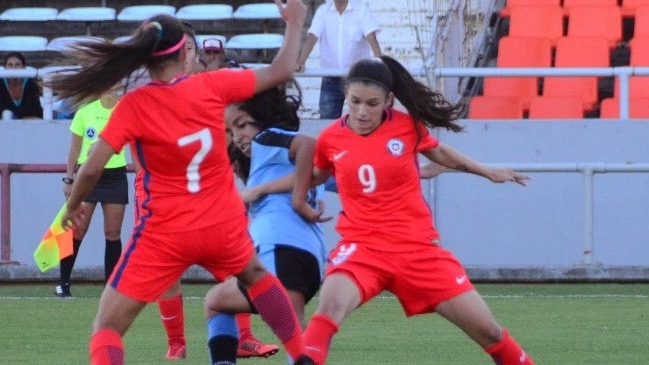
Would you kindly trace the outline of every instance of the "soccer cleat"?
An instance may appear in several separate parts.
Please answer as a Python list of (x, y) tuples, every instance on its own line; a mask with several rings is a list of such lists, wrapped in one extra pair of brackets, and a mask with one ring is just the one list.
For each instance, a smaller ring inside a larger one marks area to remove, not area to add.
[(59, 298), (70, 298), (72, 297), (70, 289), (70, 285), (69, 283), (66, 283), (58, 285), (55, 288), (55, 295)]
[(294, 363), (294, 365), (316, 365), (316, 364), (309, 356), (305, 355), (301, 355)]
[(279, 350), (278, 346), (274, 345), (265, 344), (255, 338), (251, 336), (251, 337), (245, 339), (239, 340), (239, 345), (237, 351), (237, 357), (241, 358), (260, 357), (269, 357), (277, 353)]
[(182, 360), (186, 358), (186, 346), (184, 345), (170, 345), (165, 356), (167, 360)]

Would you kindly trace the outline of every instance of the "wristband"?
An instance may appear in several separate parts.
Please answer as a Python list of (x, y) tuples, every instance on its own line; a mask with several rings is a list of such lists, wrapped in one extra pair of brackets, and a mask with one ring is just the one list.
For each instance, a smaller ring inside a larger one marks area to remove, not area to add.
[(74, 179), (73, 178), (65, 177), (63, 178), (62, 179), (63, 183), (70, 185), (74, 183)]

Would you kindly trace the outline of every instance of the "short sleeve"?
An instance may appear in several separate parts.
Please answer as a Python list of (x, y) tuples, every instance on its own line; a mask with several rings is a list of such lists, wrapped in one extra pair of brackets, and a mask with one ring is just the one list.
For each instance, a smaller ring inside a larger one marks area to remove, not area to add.
[(373, 14), (368, 6), (364, 5), (362, 9), (361, 15), (362, 14), (361, 18), (363, 35), (366, 37), (373, 32), (381, 31), (376, 18)]
[(116, 153), (120, 152), (129, 141), (135, 139), (138, 135), (135, 125), (133, 122), (136, 118), (129, 105), (132, 100), (127, 93), (116, 106), (111, 115), (105, 127), (100, 133), (100, 137), (106, 141), (113, 149)]
[(331, 170), (333, 166), (327, 155), (325, 147), (326, 143), (324, 135), (321, 135), (316, 141), (314, 156), (314, 166), (323, 171)]
[(69, 130), (74, 134), (78, 136), (83, 136), (84, 132), (85, 126), (84, 127), (85, 106), (80, 108), (74, 116), (70, 125)]
[(325, 3), (317, 9), (307, 33), (310, 33), (314, 35), (318, 38), (321, 38), (324, 28), (324, 19)]
[(417, 151), (420, 152), (431, 149), (435, 148), (439, 145), (439, 141), (431, 135), (429, 130), (421, 123), (417, 123), (417, 127), (419, 130), (421, 138), (417, 146)]
[(230, 103), (244, 100), (250, 98), (254, 95), (255, 87), (255, 77), (254, 70), (250, 69), (234, 69), (225, 68), (212, 71), (204, 72), (192, 77), (203, 77), (205, 82), (205, 87), (210, 89), (221, 97), (225, 105)]

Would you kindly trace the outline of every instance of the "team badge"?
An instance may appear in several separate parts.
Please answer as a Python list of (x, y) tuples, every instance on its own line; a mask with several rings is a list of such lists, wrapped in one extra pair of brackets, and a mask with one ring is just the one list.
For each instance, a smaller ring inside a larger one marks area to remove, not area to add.
[(97, 130), (93, 127), (88, 127), (87, 129), (86, 127), (85, 133), (86, 137), (90, 139), (95, 139), (97, 136)]
[(404, 149), (404, 142), (397, 138), (393, 138), (388, 141), (387, 146), (388, 151), (394, 156), (399, 156), (403, 153)]

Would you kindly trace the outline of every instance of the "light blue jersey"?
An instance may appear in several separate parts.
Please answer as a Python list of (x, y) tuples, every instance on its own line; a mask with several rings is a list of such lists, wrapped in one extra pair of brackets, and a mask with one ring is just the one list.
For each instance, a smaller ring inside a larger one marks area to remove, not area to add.
[[(322, 272), (326, 258), (326, 252), (322, 227), (317, 223), (310, 223), (304, 220), (293, 208), (291, 202), (291, 192), (266, 195), (249, 205), (250, 224), (249, 232), (260, 254), (273, 249), (275, 245), (283, 245), (295, 247), (312, 253), (318, 261)], [(247, 187), (250, 188), (273, 181), (293, 172), (295, 168), (294, 162), (289, 155), (291, 142), (297, 133), (276, 128), (270, 128), (258, 134), (254, 139), (251, 145), (251, 164)], [(318, 199), (324, 199), (324, 186), (319, 186), (309, 190), (307, 200), (310, 205), (315, 207)]]

